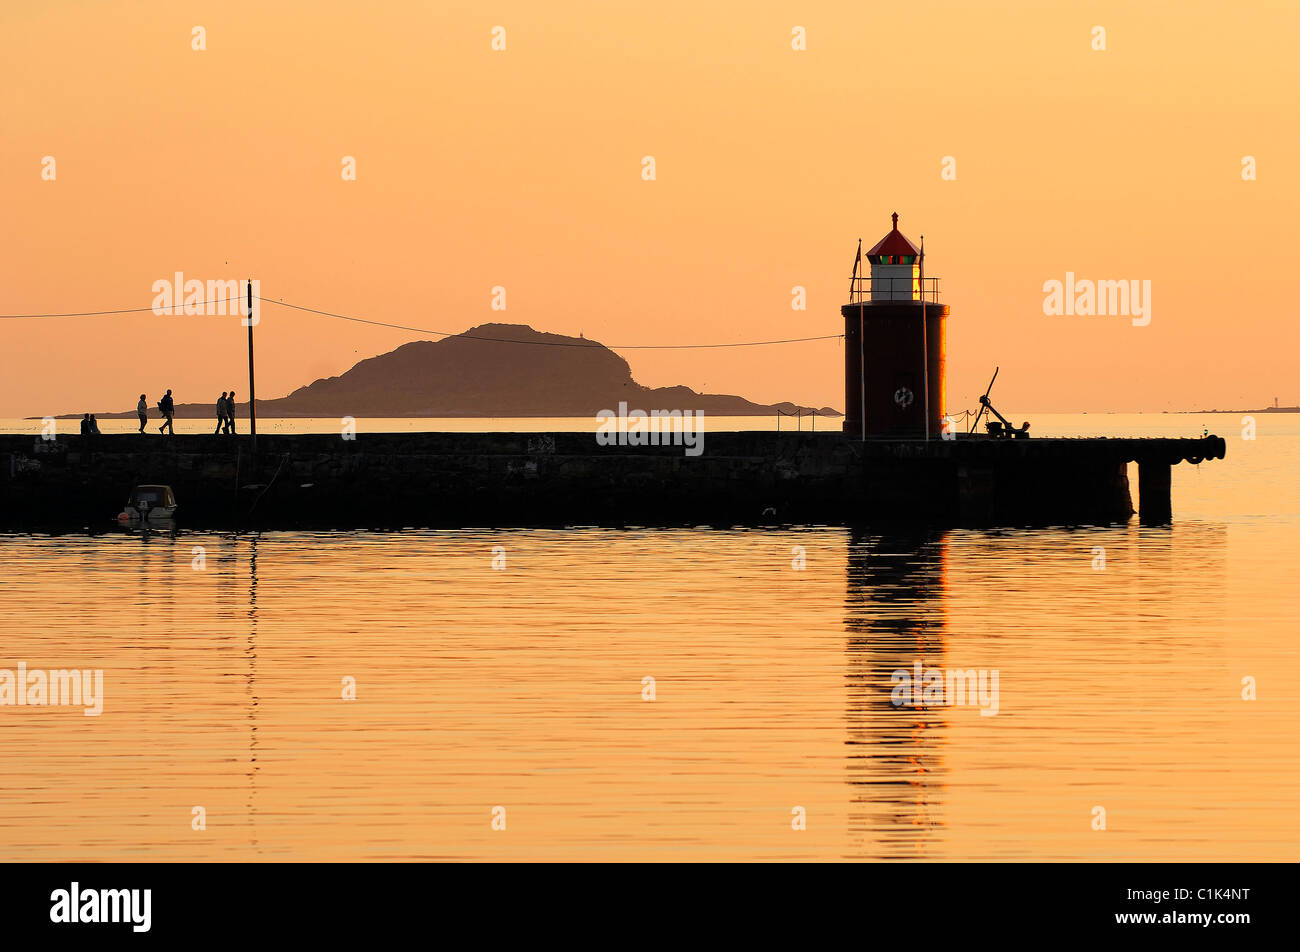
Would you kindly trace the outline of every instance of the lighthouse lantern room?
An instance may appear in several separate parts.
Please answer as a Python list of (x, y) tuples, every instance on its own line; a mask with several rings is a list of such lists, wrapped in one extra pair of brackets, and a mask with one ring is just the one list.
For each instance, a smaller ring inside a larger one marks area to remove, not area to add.
[(870, 265), (870, 284), (868, 293), (871, 301), (919, 300), (920, 282), (920, 261), (921, 249), (899, 231), (897, 226), (898, 214), (892, 213), (893, 229), (864, 255)]

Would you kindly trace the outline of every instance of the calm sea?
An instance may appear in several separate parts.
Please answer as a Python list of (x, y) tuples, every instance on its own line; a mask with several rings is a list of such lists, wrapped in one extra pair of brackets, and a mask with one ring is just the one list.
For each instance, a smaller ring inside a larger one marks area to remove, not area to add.
[[(1243, 439), (1240, 416), (1033, 416), (1036, 434), (1225, 435), (1227, 460), (1174, 468), (1174, 525), (884, 535), (828, 527), (743, 530), (542, 530), (140, 535), (0, 535), (0, 669), (102, 669), (102, 714), (87, 718), (80, 707), (0, 706), (0, 860), (496, 859), (979, 860), (1295, 859), (1300, 838), (1295, 816), (1300, 685), (1296, 576), (1300, 415), (1258, 415), (1256, 439)], [(982, 672), (987, 692), (960, 704), (894, 705), (890, 696), (919, 662), (922, 672)], [(588, 421), (436, 421), (454, 429), (584, 429)], [(359, 432), (426, 427), (431, 421), (359, 421)], [(265, 421), (263, 427), (332, 429), (335, 421)], [(39, 430), (39, 422), (6, 421), (2, 428)]]

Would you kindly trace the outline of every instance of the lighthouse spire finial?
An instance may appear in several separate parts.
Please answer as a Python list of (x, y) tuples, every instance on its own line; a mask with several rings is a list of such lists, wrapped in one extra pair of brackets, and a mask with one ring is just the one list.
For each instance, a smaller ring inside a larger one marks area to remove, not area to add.
[(897, 212), (892, 213), (893, 231), (897, 231), (897, 222), (899, 217)]

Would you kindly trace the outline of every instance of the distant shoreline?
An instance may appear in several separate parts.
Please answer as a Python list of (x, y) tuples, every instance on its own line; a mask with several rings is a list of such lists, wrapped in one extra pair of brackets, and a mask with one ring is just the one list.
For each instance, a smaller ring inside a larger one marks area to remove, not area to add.
[(1161, 411), (1165, 413), (1180, 414), (1229, 414), (1233, 415), (1240, 414), (1283, 413), (1300, 413), (1300, 406), (1292, 407), (1270, 407), (1258, 409), (1226, 410), (1213, 409), (1207, 410)]

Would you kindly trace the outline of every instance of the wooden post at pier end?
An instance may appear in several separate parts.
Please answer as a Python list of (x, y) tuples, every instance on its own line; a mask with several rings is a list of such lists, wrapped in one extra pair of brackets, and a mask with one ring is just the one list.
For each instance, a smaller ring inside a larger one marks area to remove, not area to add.
[(1169, 524), (1172, 519), (1171, 494), (1171, 476), (1172, 466), (1168, 460), (1160, 459), (1138, 460), (1139, 502), (1139, 521), (1144, 524)]

